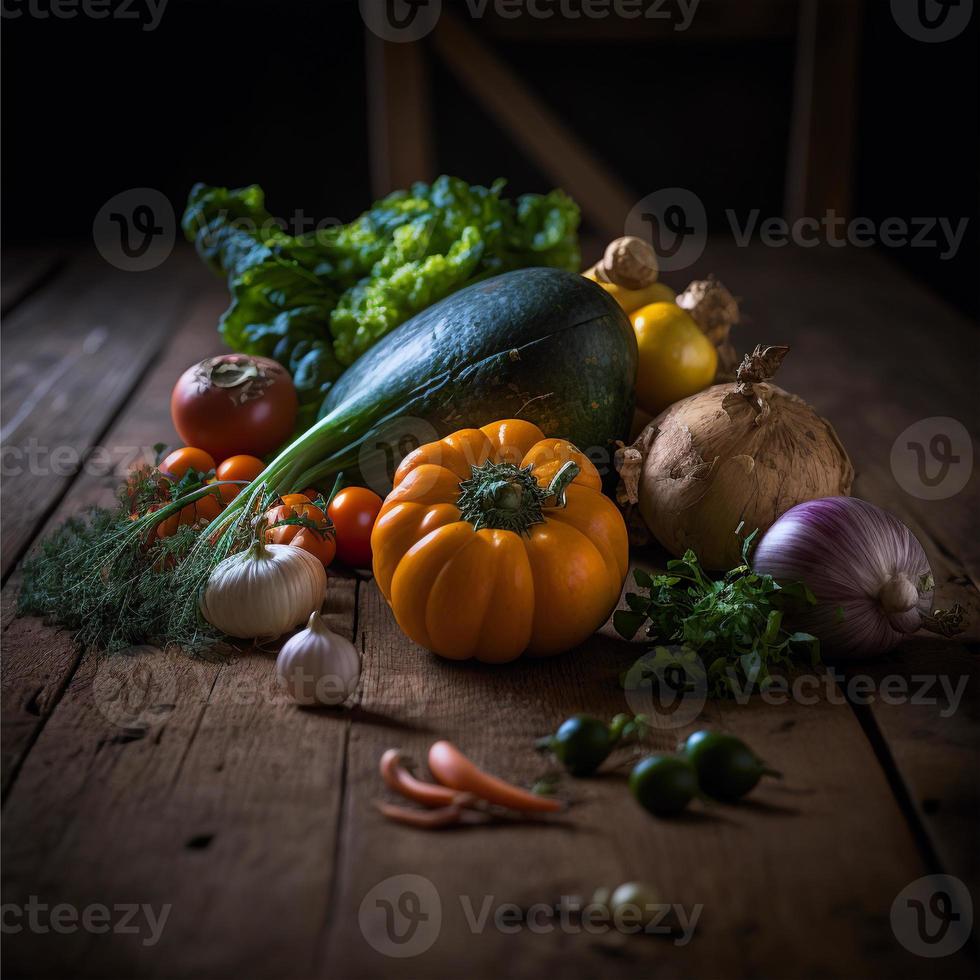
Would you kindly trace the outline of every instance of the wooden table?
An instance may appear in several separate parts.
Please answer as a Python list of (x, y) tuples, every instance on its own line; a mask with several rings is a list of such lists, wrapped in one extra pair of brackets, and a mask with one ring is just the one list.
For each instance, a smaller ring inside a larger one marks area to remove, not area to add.
[[(543, 771), (532, 742), (577, 710), (608, 717), (626, 707), (618, 676), (642, 652), (605, 632), (567, 656), (494, 668), (439, 661), (401, 636), (372, 581), (331, 580), (328, 605), (332, 626), (354, 638), (363, 655), (362, 682), (351, 710), (309, 711), (285, 703), (271, 684), (272, 655), (255, 649), (224, 663), (193, 660), (179, 652), (145, 648), (115, 659), (74, 647), (70, 634), (14, 615), (18, 560), (45, 529), (86, 505), (110, 502), (124, 468), (156, 442), (175, 441), (168, 414), (169, 389), (185, 366), (221, 348), (214, 326), (225, 301), (223, 287), (183, 251), (150, 273), (122, 273), (94, 256), (15, 252), (4, 268), (3, 385), (3, 783), (4, 975), (8, 977), (583, 977), (963, 977), (976, 974), (975, 946), (935, 959), (908, 952), (891, 926), (892, 901), (912, 881), (938, 872), (957, 876), (977, 896), (978, 738), (978, 476), (949, 500), (926, 501), (900, 488), (888, 463), (893, 442), (907, 426), (925, 417), (950, 416), (976, 431), (977, 329), (874, 254), (855, 249), (743, 249), (713, 244), (692, 273), (716, 272), (741, 296), (750, 319), (736, 337), (741, 350), (761, 340), (793, 345), (780, 379), (831, 418), (856, 463), (856, 493), (893, 510), (913, 528), (931, 557), (941, 602), (961, 601), (974, 618), (958, 643), (918, 634), (887, 658), (846, 670), (873, 677), (880, 695), (866, 705), (844, 696), (844, 680), (821, 686), (813, 704), (709, 703), (697, 723), (739, 733), (786, 778), (765, 783), (741, 807), (696, 806), (681, 820), (655, 820), (632, 802), (621, 774), (565, 783), (561, 791), (576, 804), (553, 826), (505, 824), (436, 834), (392, 825), (377, 814), (379, 755), (393, 745), (420, 759), (435, 737), (451, 737), (478, 762), (526, 785)], [(581, 930), (529, 908), (635, 878), (653, 882), (666, 902), (701, 911), (691, 941)], [(932, 703), (892, 703), (880, 681), (926, 676), (968, 686), (955, 712), (934, 683)], [(407, 911), (392, 941), (376, 930), (379, 898)], [(401, 899), (401, 875), (422, 876), (409, 882), (418, 898)], [(690, 726), (656, 736), (668, 749)]]

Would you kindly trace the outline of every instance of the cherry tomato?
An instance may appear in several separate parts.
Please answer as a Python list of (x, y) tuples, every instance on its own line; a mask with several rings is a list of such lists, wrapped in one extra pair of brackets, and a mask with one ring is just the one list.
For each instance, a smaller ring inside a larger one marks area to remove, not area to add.
[(189, 368), (178, 381), (171, 396), (171, 413), (176, 430), (187, 443), (201, 447), (220, 460), (246, 453), (260, 458), (280, 447), (290, 436), (294, 428), (298, 403), (295, 387), (286, 369), (272, 359), (235, 354), (227, 354), (209, 358)]
[(221, 512), (222, 506), (215, 492), (204, 496), (198, 500), (185, 506), (157, 525), (157, 536), (161, 538), (172, 536), (177, 530), (179, 526), (209, 522)]
[(181, 479), (187, 472), (192, 470), (205, 475), (216, 469), (213, 457), (205, 451), (191, 446), (187, 446), (173, 451), (160, 463), (159, 468), (161, 473), (176, 481)]
[(350, 487), (340, 491), (329, 505), (327, 513), (335, 528), (337, 556), (345, 563), (356, 568), (366, 568), (371, 566), (372, 552), (370, 544), (371, 532), (383, 502), (379, 496), (366, 488)]
[(326, 518), (319, 509), (313, 503), (314, 498), (307, 492), (286, 494), (281, 496), (281, 503), (286, 505), (300, 508), (303, 507), (309, 507), (316, 512), (318, 516), (326, 521)]
[[(303, 494), (289, 494), (282, 497), (282, 503), (270, 509), (265, 515), (268, 526), (265, 533), (266, 543), (285, 544), (301, 548), (317, 557), (326, 568), (335, 556), (336, 547), (333, 532), (323, 512)], [(297, 524), (285, 524), (275, 527), (276, 522), (296, 517), (304, 519), (314, 524), (315, 528)]]
[[(252, 481), (264, 470), (265, 464), (256, 457), (248, 455), (236, 455), (226, 459), (216, 468), (216, 481)], [(218, 488), (222, 501), (226, 504), (235, 498), (245, 487), (232, 485), (228, 485)]]

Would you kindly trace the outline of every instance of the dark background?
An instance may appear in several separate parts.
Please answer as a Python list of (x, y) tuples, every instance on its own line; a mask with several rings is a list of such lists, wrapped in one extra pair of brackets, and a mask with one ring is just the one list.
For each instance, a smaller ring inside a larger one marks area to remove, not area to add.
[[(272, 213), (350, 219), (371, 202), (366, 115), (364, 29), (356, 3), (339, 0), (170, 0), (156, 31), (127, 20), (4, 18), (2, 36), (3, 108), (3, 242), (90, 241), (93, 215), (116, 192), (138, 186), (161, 188), (179, 209), (195, 180), (232, 186), (260, 182)], [(703, 199), (713, 228), (726, 229), (725, 209), (781, 214), (795, 53), (793, 41), (556, 42), (543, 36), (540, 41), (492, 41), (494, 49), (630, 188), (644, 194), (663, 186), (689, 186)], [(879, 222), (888, 216), (971, 218), (965, 242), (954, 259), (941, 260), (937, 248), (886, 249), (909, 272), (971, 316), (977, 310), (977, 123), (976, 12), (967, 32), (943, 44), (916, 43), (895, 26), (887, 0), (868, 0), (861, 38), (853, 215)], [(436, 62), (431, 75), (438, 169), (480, 184), (506, 175), (512, 193), (549, 189), (550, 182)]]

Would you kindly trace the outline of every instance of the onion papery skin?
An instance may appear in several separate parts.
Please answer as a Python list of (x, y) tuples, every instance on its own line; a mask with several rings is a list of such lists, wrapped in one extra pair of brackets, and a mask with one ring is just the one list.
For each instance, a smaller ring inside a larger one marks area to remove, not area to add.
[(323, 601), (326, 588), (326, 574), (319, 559), (302, 549), (280, 544), (265, 545), (255, 542), (249, 549), (224, 559), (212, 572), (201, 599), (201, 613), (208, 622), (230, 636), (246, 639), (275, 638), (306, 622)]
[(850, 493), (853, 476), (852, 465), (832, 426), (801, 399), (773, 383), (754, 383), (751, 399), (737, 393), (731, 384), (719, 384), (675, 403), (653, 420), (617, 464), (623, 480), (620, 502), (635, 503), (646, 529), (675, 557), (693, 549), (705, 569), (727, 570), (741, 564), (742, 541), (737, 532), (740, 523), (745, 534), (768, 529), (781, 514), (803, 501)]
[(772, 575), (779, 582), (804, 582), (817, 599), (817, 605), (791, 617), (793, 627), (816, 635), (824, 652), (847, 659), (880, 655), (895, 647), (905, 636), (918, 630), (931, 609), (933, 594), (932, 575), (925, 552), (913, 533), (897, 518), (871, 503), (852, 497), (827, 497), (799, 504), (782, 515), (762, 537), (751, 560), (756, 572)]

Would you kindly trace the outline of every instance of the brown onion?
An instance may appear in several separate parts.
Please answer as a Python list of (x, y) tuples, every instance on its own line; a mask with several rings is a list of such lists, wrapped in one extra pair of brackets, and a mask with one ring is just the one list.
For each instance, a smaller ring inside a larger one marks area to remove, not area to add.
[(799, 398), (770, 383), (788, 347), (758, 347), (738, 368), (736, 383), (716, 385), (672, 405), (651, 422), (632, 446), (618, 450), (616, 463), (621, 477), (619, 502), (636, 506), (645, 526), (667, 550), (678, 556), (693, 548), (704, 567), (729, 570), (741, 562), (741, 540), (736, 532), (766, 531), (777, 518), (794, 505), (815, 498), (849, 494), (853, 478), (853, 467), (832, 426)]

